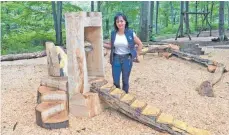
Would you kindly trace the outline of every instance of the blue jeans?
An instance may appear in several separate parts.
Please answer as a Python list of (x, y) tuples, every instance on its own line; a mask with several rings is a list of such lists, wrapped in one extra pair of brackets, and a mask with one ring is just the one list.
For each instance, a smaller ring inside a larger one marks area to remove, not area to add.
[(129, 87), (129, 78), (132, 67), (133, 64), (132, 59), (130, 55), (117, 55), (115, 54), (113, 58), (112, 71), (112, 73), (114, 84), (116, 87), (116, 88), (120, 88), (120, 76), (122, 72), (122, 79), (123, 85), (122, 89), (127, 93), (128, 93)]

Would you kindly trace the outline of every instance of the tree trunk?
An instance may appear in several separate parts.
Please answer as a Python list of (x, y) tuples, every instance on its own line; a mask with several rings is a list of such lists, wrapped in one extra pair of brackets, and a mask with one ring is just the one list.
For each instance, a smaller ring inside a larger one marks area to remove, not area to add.
[(146, 42), (148, 41), (149, 28), (148, 25), (149, 27), (148, 22), (148, 18), (149, 12), (148, 14), (149, 8), (149, 2), (147, 1), (143, 1), (145, 2), (141, 2), (141, 9), (140, 24), (140, 32), (139, 36), (141, 40), (141, 41)]
[[(103, 81), (104, 80), (99, 81), (95, 80), (92, 84), (91, 91), (98, 93), (99, 93), (100, 98), (104, 101), (111, 107), (124, 114), (131, 118), (144, 124), (154, 129), (162, 132), (165, 131), (171, 134), (176, 135), (181, 135), (183, 134), (176, 131), (169, 127), (169, 124), (165, 122), (160, 120), (165, 115), (167, 114), (161, 113), (160, 109), (156, 108), (151, 107), (153, 106), (148, 105), (144, 102), (137, 100), (134, 96), (125, 94), (124, 90), (117, 89), (111, 84), (106, 81), (107, 80)], [(173, 119), (173, 118), (174, 117), (170, 116), (169, 117)]]
[(97, 11), (100, 12), (101, 8), (101, 4), (102, 2), (101, 1), (97, 1)]
[(153, 26), (153, 21), (154, 7), (154, 1), (150, 1), (150, 9), (149, 16), (150, 14), (149, 21), (149, 40), (151, 41), (152, 40)]
[(156, 34), (158, 34), (158, 19), (159, 5), (159, 1), (156, 1)]
[(27, 53), (17, 54), (13, 54), (5, 55), (1, 56), (1, 61), (12, 61), (16, 60), (29, 59), (42, 57), (46, 56), (46, 52), (44, 51), (37, 51), (39, 52), (31, 53)]
[(214, 2), (212, 0), (211, 7), (210, 20), (211, 24), (214, 23), (213, 20), (213, 12)]
[[(195, 29), (197, 32), (197, 20), (198, 22), (197, 13), (195, 16)], [(196, 14), (197, 12), (198, 2), (196, 1), (195, 8)]]
[(229, 2), (227, 3), (228, 11), (228, 31), (229, 29)]
[(219, 12), (219, 37), (220, 41), (223, 41), (224, 39), (225, 34), (224, 31), (224, 1), (220, 1)]
[(171, 11), (171, 21), (172, 25), (175, 25), (175, 18), (174, 9), (173, 2), (170, 1)]
[(62, 46), (62, 28), (61, 23), (62, 25), (61, 21), (62, 23), (62, 1), (57, 1), (57, 32), (58, 30), (57, 37), (57, 45)]
[[(209, 2), (207, 0), (206, 7), (206, 11), (208, 14), (209, 11), (209, 7), (208, 9)], [(209, 16), (208, 15), (205, 21), (206, 21), (206, 24), (205, 24), (207, 28), (208, 23), (207, 25), (207, 21)]]
[[(185, 19), (186, 17), (185, 21), (186, 27), (186, 33), (190, 33), (189, 28), (189, 14), (186, 14)], [(184, 2), (187, 4), (185, 4), (186, 8), (186, 12), (189, 12), (189, 1)]]
[(184, 16), (183, 11), (184, 13), (184, 1), (181, 1), (180, 4), (180, 36), (178, 37), (184, 37), (183, 28), (183, 24)]
[(95, 11), (94, 10), (94, 1), (91, 1), (91, 12)]
[(52, 10), (53, 16), (54, 24), (56, 35), (56, 44), (57, 42), (58, 37), (57, 34), (58, 36), (57, 32), (58, 34), (57, 25), (57, 19), (56, 10), (56, 6), (55, 1), (52, 1)]

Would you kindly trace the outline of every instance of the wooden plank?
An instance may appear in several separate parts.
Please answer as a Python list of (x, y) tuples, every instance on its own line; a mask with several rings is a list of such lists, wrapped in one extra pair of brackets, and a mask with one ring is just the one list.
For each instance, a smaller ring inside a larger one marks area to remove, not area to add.
[(41, 79), (40, 84), (40, 85), (45, 86), (51, 87), (61, 90), (66, 91), (68, 90), (67, 86), (68, 88), (68, 78), (66, 77), (55, 77), (47, 76), (49, 77), (45, 77)]
[(67, 101), (68, 103), (67, 99), (67, 95), (65, 91), (63, 91), (53, 88), (44, 86), (40, 86), (38, 89), (37, 99), (37, 103), (40, 104), (41, 102), (50, 101), (48, 102), (53, 101)]
[(84, 12), (78, 12), (76, 13), (67, 13), (65, 14), (66, 28), (66, 43), (67, 47), (68, 67), (68, 76), (69, 92), (69, 96), (70, 98), (77, 93), (84, 93), (89, 92), (88, 79), (87, 69), (86, 64), (86, 60), (84, 46), (84, 18), (86, 17), (86, 13)]

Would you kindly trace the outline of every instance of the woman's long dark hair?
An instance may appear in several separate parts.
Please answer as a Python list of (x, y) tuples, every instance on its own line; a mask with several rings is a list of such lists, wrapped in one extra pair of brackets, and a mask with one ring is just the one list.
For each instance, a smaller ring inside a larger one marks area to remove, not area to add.
[(117, 13), (114, 18), (114, 27), (117, 32), (118, 30), (118, 28), (116, 24), (116, 19), (117, 21), (118, 17), (122, 17), (126, 22), (125, 28), (128, 29), (129, 22), (127, 21), (127, 17), (122, 13)]

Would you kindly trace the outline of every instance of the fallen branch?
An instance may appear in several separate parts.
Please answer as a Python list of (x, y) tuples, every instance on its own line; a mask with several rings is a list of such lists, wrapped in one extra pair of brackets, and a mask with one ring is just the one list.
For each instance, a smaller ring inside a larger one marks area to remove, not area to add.
[(46, 52), (44, 51), (37, 51), (39, 52), (29, 53), (16, 54), (12, 54), (6, 55), (1, 56), (1, 61), (11, 61), (25, 59), (29, 59), (42, 57), (46, 56)]

